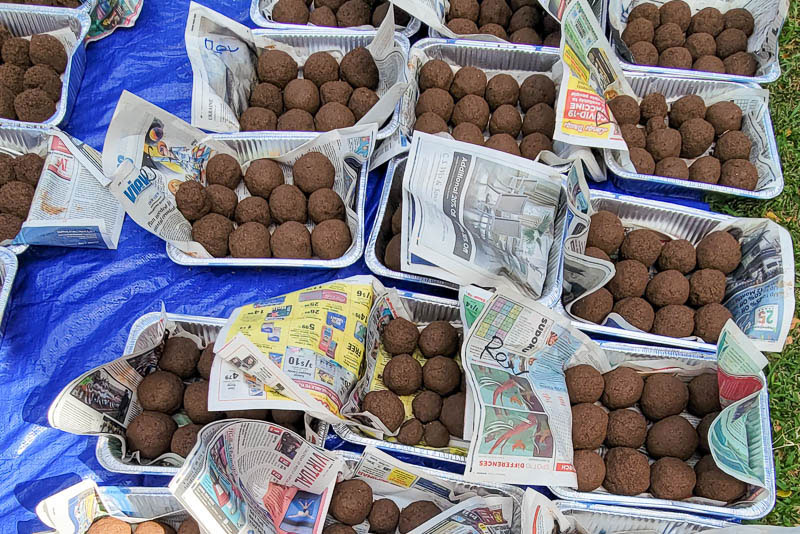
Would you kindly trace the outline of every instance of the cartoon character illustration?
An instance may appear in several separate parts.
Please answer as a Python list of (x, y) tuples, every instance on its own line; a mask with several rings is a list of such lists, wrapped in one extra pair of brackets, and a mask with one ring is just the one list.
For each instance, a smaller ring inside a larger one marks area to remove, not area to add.
[[(491, 454), (504, 454), (514, 456), (551, 457), (553, 450), (553, 441), (546, 414), (514, 412), (505, 410), (495, 410), (495, 413), (488, 412), (486, 422), (484, 426), (484, 439), (480, 448), (482, 453)], [(510, 443), (510, 450), (505, 449)]]
[(488, 367), (473, 365), (473, 369), (477, 379), (483, 397), (487, 397), (486, 393), (491, 393), (491, 400), (486, 398), (487, 403), (499, 407), (506, 407), (514, 409), (521, 409), (527, 411), (544, 412), (543, 408), (541, 403), (525, 378)]
[(145, 136), (142, 166), (152, 169), (166, 175), (178, 175), (190, 179), (201, 180), (205, 161), (210, 157), (211, 150), (203, 145), (196, 145), (188, 147), (178, 146), (169, 146), (164, 139), (164, 125), (160, 120), (154, 119)]

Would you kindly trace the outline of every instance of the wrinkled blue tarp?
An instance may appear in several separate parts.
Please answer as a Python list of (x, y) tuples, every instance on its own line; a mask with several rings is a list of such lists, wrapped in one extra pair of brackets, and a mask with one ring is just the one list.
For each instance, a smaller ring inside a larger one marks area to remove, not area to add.
[[(368, 272), (363, 260), (343, 270), (196, 269), (174, 265), (166, 256), (164, 243), (126, 218), (118, 250), (110, 251), (33, 247), (22, 255), (0, 347), (0, 520), (0, 532), (34, 533), (45, 528), (34, 516), (35, 505), (44, 498), (89, 476), (104, 485), (166, 485), (167, 478), (124, 476), (105, 472), (94, 458), (95, 438), (69, 435), (47, 426), (47, 410), (56, 394), (75, 376), (121, 355), (130, 326), (139, 316), (159, 309), (162, 300), (169, 312), (224, 317), (239, 305), (337, 278)], [(105, 132), (121, 91), (127, 89), (188, 121), (190, 117), (191, 82), (192, 74), (183, 39), (189, 1), (146, 0), (138, 23), (88, 47), (86, 75), (67, 132), (101, 150)], [(249, 27), (249, 0), (206, 3)], [(383, 178), (373, 173), (367, 192), (368, 229), (374, 218)]]

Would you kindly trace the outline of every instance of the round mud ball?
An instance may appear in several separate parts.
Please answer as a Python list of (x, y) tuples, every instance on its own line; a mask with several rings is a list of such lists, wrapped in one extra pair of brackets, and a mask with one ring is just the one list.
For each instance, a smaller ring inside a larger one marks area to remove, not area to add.
[(704, 118), (706, 111), (705, 103), (701, 97), (696, 95), (687, 95), (677, 100), (672, 104), (669, 116), (669, 123), (672, 128), (678, 128), (686, 121), (696, 118)]
[(301, 259), (310, 259), (312, 250), (310, 233), (304, 224), (294, 221), (288, 221), (279, 225), (272, 234), (270, 243), (272, 251), (273, 257), (278, 258)]
[(629, 447), (635, 449), (640, 448), (645, 442), (647, 431), (647, 420), (639, 413), (630, 409), (620, 409), (609, 412), (608, 416), (608, 422), (605, 443), (609, 448), (618, 447)]
[(194, 340), (184, 337), (170, 337), (166, 342), (161, 356), (159, 360), (158, 365), (162, 370), (167, 371), (185, 379), (190, 377), (194, 374), (197, 363), (200, 357), (200, 350), (197, 346)]
[(638, 124), (640, 119), (640, 111), (638, 102), (633, 98), (627, 95), (619, 95), (608, 102), (608, 106), (615, 118), (618, 124)]
[(654, 172), (655, 175), (667, 177), (684, 180), (687, 180), (689, 175), (689, 171), (685, 161), (676, 157), (669, 157), (661, 160), (657, 163)]
[(455, 140), (483, 146), (484, 142), (484, 138), (483, 133), (478, 126), (468, 122), (463, 122), (454, 128), (453, 127), (452, 135)]
[(118, 519), (109, 516), (105, 516), (95, 520), (89, 528), (86, 534), (131, 534), (132, 530), (130, 524)]
[(599, 400), (604, 388), (604, 381), (601, 373), (589, 364), (579, 364), (565, 370), (564, 375), (569, 398), (572, 404), (589, 403), (593, 403)]
[(508, 40), (508, 34), (503, 27), (493, 23), (489, 23), (482, 26), (478, 29), (478, 33), (482, 34), (486, 34), (493, 35), (503, 40)]
[(226, 418), (231, 419), (239, 419), (268, 420), (269, 416), (269, 410), (260, 410), (257, 409), (253, 410), (233, 410), (225, 412)]
[(693, 61), (696, 61), (702, 57), (707, 56), (715, 56), (716, 52), (716, 42), (713, 36), (707, 33), (694, 33), (687, 38), (685, 42), (685, 46), (692, 56)]
[(315, 131), (314, 117), (309, 113), (304, 110), (298, 109), (293, 109), (285, 112), (277, 119), (276, 130), (281, 131)]
[(695, 472), (697, 477), (697, 481), (694, 492), (696, 496), (730, 503), (738, 500), (745, 495), (747, 488), (745, 483), (727, 474), (717, 467), (711, 455), (707, 455), (700, 460), (695, 466)]
[(704, 373), (693, 378), (688, 385), (689, 397), (688, 408), (691, 413), (699, 417), (702, 417), (713, 412), (719, 412), (721, 409), (719, 398), (718, 378), (716, 373)]
[(706, 7), (699, 11), (693, 16), (688, 30), (690, 34), (696, 34), (700, 33), (709, 34), (714, 38), (721, 33), (725, 26), (723, 16), (718, 9), (711, 7)]
[(687, 31), (691, 22), (691, 8), (687, 3), (681, 0), (671, 0), (659, 7), (660, 21), (661, 25), (670, 23), (674, 23), (678, 25), (683, 32)]
[(454, 77), (451, 67), (446, 63), (439, 59), (428, 60), (420, 69), (418, 80), (419, 90), (423, 92), (432, 87), (438, 88), (449, 91)]
[(194, 180), (188, 180), (181, 183), (178, 188), (175, 195), (176, 205), (178, 209), (188, 221), (195, 221), (203, 217), (211, 211), (211, 202), (205, 188), (198, 182)]
[(735, 28), (744, 32), (747, 37), (752, 36), (754, 29), (754, 17), (748, 10), (741, 8), (735, 8), (727, 11), (723, 16), (724, 26), (726, 29)]
[(617, 447), (609, 450), (606, 454), (605, 460), (606, 466), (606, 475), (602, 486), (611, 493), (621, 495), (636, 495), (646, 492), (650, 483), (650, 466), (646, 456), (633, 448)]
[[(653, 39), (652, 40), (657, 49), (660, 53), (670, 48), (683, 46), (685, 42), (685, 34), (677, 24), (673, 23), (667, 23), (660, 26), (655, 30)], [(638, 20), (642, 21), (645, 19), (640, 19)]]
[(488, 81), (485, 92), (485, 97), (490, 107), (493, 111), (504, 105), (516, 106), (520, 92), (520, 87), (516, 80), (511, 76), (507, 74), (499, 74), (494, 76)]
[(389, 431), (396, 432), (404, 420), (405, 414), (403, 403), (396, 394), (388, 390), (382, 390), (368, 392), (362, 402), (362, 410), (370, 413), (377, 417)]
[(329, 511), (336, 520), (348, 525), (356, 525), (365, 521), (369, 515), (373, 502), (373, 493), (371, 487), (365, 482), (361, 480), (352, 479), (340, 482), (335, 485), (331, 499)]
[(740, 130), (741, 126), (743, 113), (740, 107), (732, 101), (722, 101), (711, 105), (706, 109), (705, 119), (714, 127), (715, 135), (719, 136), (730, 130)]
[(397, 529), (400, 534), (406, 534), (441, 513), (440, 508), (430, 501), (415, 501), (401, 511)]
[(725, 58), (723, 62), (725, 68), (725, 72), (729, 74), (741, 76), (755, 76), (758, 66), (757, 61), (752, 53), (741, 51), (733, 54)]
[(723, 61), (716, 56), (706, 55), (695, 60), (692, 66), (692, 70), (719, 73), (725, 73), (725, 66)]
[(693, 306), (700, 307), (712, 303), (721, 303), (724, 297), (726, 288), (726, 279), (725, 274), (718, 270), (714, 269), (700, 269), (692, 274), (690, 281), (690, 290), (688, 302)]
[[(323, 529), (323, 534), (356, 534), (356, 532), (351, 526), (345, 525), (341, 523), (331, 523)], [(312, 14), (318, 11), (325, 8), (318, 8), (311, 12)]]
[[(10, 155), (0, 153), (0, 186), (4, 185), (9, 182), (17, 179), (16, 174), (16, 159)], [(35, 175), (35, 183), (28, 180), (18, 179), (35, 186), (39, 179), (39, 175)]]
[(741, 260), (741, 248), (737, 240), (730, 233), (723, 231), (716, 231), (708, 234), (701, 240), (696, 249), (698, 265), (699, 269), (716, 269), (727, 275), (737, 268)]
[(573, 448), (578, 449), (587, 449), (594, 450), (601, 446), (606, 436), (608, 421), (608, 414), (599, 406), (588, 403), (583, 403), (572, 406), (572, 438)]
[(348, 0), (336, 11), (337, 27), (344, 28), (366, 26), (370, 25), (371, 19), (371, 13), (370, 6), (362, 0)]
[(512, 33), (520, 29), (528, 27), (532, 28), (538, 26), (541, 18), (540, 13), (534, 6), (522, 6), (513, 13), (508, 26), (508, 32)]
[(658, 65), (659, 67), (680, 69), (691, 69), (693, 61), (692, 60), (691, 54), (687, 48), (683, 47), (672, 47), (666, 49), (659, 54)]
[(458, 365), (454, 359), (444, 356), (435, 356), (427, 361), (423, 367), (423, 382), (426, 389), (433, 391), (444, 397), (457, 390), (460, 384), (461, 375), (461, 371)]
[(474, 34), (478, 33), (478, 28), (475, 22), (471, 21), (467, 19), (460, 18), (450, 20), (446, 25), (451, 31), (458, 35)]
[(758, 184), (758, 172), (755, 166), (749, 161), (745, 159), (729, 159), (722, 165), (719, 184), (725, 186), (752, 191), (755, 190)]
[(515, 139), (511, 135), (504, 133), (499, 133), (491, 136), (485, 142), (484, 146), (513, 155), (521, 156), (521, 153)]
[(509, 25), (512, 13), (510, 8), (505, 0), (482, 0), (479, 13), (478, 24), (480, 26), (491, 23), (506, 27)]
[(217, 184), (211, 184), (205, 189), (211, 206), (211, 212), (220, 214), (227, 218), (232, 218), (237, 204), (238, 204), (238, 199), (235, 192), (224, 186)]
[(56, 111), (56, 107), (55, 103), (46, 92), (41, 89), (27, 89), (14, 98), (14, 108), (18, 119), (27, 122), (35, 122), (39, 123), (45, 121), (54, 115)]
[(423, 374), (422, 367), (417, 360), (407, 354), (401, 354), (392, 358), (386, 365), (383, 371), (382, 378), (384, 385), (390, 390), (400, 396), (411, 395), (421, 388), (423, 379)]
[(200, 534), (199, 527), (197, 523), (193, 518), (190, 517), (182, 521), (178, 529), (177, 534)]
[(208, 399), (209, 381), (202, 380), (189, 384), (185, 389), (183, 401), (184, 410), (193, 423), (203, 425), (224, 418), (223, 412), (208, 411)]
[(391, 499), (383, 498), (373, 502), (368, 517), (368, 521), (370, 525), (370, 531), (379, 534), (386, 534), (394, 532), (399, 520), (400, 511), (397, 505)]
[(277, 125), (277, 118), (273, 112), (265, 108), (253, 107), (248, 107), (242, 114), (239, 119), (241, 131), (264, 131), (275, 130)]
[(555, 113), (552, 107), (544, 103), (538, 103), (527, 110), (522, 125), (522, 134), (526, 136), (536, 132), (541, 133), (549, 138), (553, 137), (555, 126)]
[(168, 415), (158, 412), (144, 411), (128, 425), (126, 431), (127, 447), (130, 452), (138, 451), (143, 459), (155, 459), (170, 450), (170, 443), (177, 426), (174, 420)]
[(433, 87), (422, 93), (419, 98), (415, 107), (415, 115), (418, 117), (427, 112), (431, 112), (440, 116), (445, 122), (449, 121), (453, 113), (454, 103), (452, 96), (446, 91), (439, 88)]
[(443, 401), (440, 395), (432, 391), (426, 390), (417, 394), (412, 401), (412, 411), (414, 415), (420, 422), (425, 423), (438, 419), (441, 413)]
[(644, 386), (644, 382), (642, 378), (636, 371), (629, 367), (623, 367), (621, 366), (603, 375), (605, 386), (601, 401), (606, 407), (613, 410), (633, 406), (640, 399)]
[(392, 234), (399, 234), (402, 230), (402, 201), (394, 211), (391, 220), (391, 228)]
[(320, 106), (319, 92), (317, 86), (310, 80), (298, 78), (290, 81), (283, 92), (284, 106), (287, 110), (292, 109), (302, 109), (312, 114), (316, 113)]
[(464, 122), (468, 122), (474, 124), (482, 131), (486, 129), (489, 118), (489, 107), (485, 100), (481, 97), (473, 94), (468, 94), (462, 98), (455, 104), (452, 116), (452, 123), (456, 126)]
[(601, 324), (606, 317), (612, 310), (614, 299), (611, 293), (606, 288), (601, 288), (576, 301), (571, 308), (572, 315), (596, 324)]
[(314, 123), (317, 131), (321, 132), (325, 132), (337, 129), (349, 127), (355, 125), (355, 117), (352, 111), (345, 106), (336, 102), (331, 102), (321, 107), (314, 117)]
[(688, 420), (678, 415), (673, 415), (655, 422), (648, 432), (646, 446), (648, 452), (652, 458), (674, 457), (685, 461), (693, 455), (699, 442), (697, 432)]
[(30, 41), (20, 37), (11, 37), (3, 41), (2, 46), (0, 50), (0, 54), (4, 63), (10, 63), (25, 68), (31, 65), (29, 53)]
[(554, 106), (556, 94), (556, 88), (554, 82), (547, 76), (543, 74), (533, 74), (526, 78), (520, 86), (519, 99), (519, 103), (523, 111), (526, 111), (535, 105), (541, 103), (547, 104), (549, 106)]
[(459, 346), (459, 338), (457, 330), (447, 321), (433, 321), (421, 331), (418, 340), (418, 344), (422, 353), (427, 359), (436, 356), (452, 356), (458, 352)]
[(604, 460), (597, 452), (583, 449), (584, 450), (575, 450), (573, 454), (573, 464), (576, 471), (578, 487), (578, 492), (589, 492), (593, 491), (601, 486), (606, 474), (606, 469)]
[(377, 66), (370, 52), (365, 47), (357, 47), (346, 54), (342, 59), (340, 63), (340, 77), (349, 83), (353, 88), (364, 87), (374, 90), (378, 89), (379, 81), (379, 74)]
[(2, 185), (15, 179), (22, 182), (29, 184), (35, 188), (40, 180), (45, 162), (44, 158), (34, 153), (27, 153), (12, 159), (8, 156), (6, 168), (3, 171), (3, 179), (0, 179), (0, 184)]
[(683, 274), (677, 270), (667, 270), (658, 273), (651, 279), (646, 288), (646, 297), (655, 307), (661, 307), (673, 304), (681, 305), (687, 301), (689, 293), (689, 282)]
[(300, 157), (292, 166), (293, 179), (296, 186), (305, 194), (310, 194), (319, 189), (325, 188), (329, 189), (333, 187), (335, 175), (335, 168), (327, 157), (323, 154), (319, 152), (309, 152)]
[(444, 399), (441, 413), (439, 419), (446, 427), (450, 435), (463, 439), (464, 437), (464, 420), (466, 396), (465, 392), (458, 392)]
[(427, 112), (418, 117), (414, 124), (414, 131), (420, 131), (425, 133), (434, 134), (442, 132), (448, 133), (449, 129), (446, 122), (438, 114), (431, 112)]
[(686, 463), (677, 458), (665, 457), (656, 461), (651, 467), (651, 471), (650, 492), (655, 498), (673, 500), (682, 500), (691, 497), (696, 483), (696, 476), (694, 470)]
[(651, 43), (645, 41), (641, 41), (633, 44), (629, 49), (633, 57), (634, 63), (639, 65), (656, 66), (659, 60), (659, 53), (655, 46)]
[(657, 117), (653, 117), (647, 120), (645, 127), (646, 134), (648, 135), (654, 131), (667, 128), (665, 117), (667, 116), (659, 116)]
[(242, 179), (242, 173), (241, 168), (238, 162), (234, 157), (227, 154), (217, 154), (208, 160), (206, 168), (206, 178), (208, 183), (222, 185), (234, 191)]
[(303, 420), (304, 414), (302, 411), (296, 410), (289, 410), (273, 409), (271, 412), (273, 421), (280, 426), (289, 427), (293, 426), (299, 423)]
[[(58, 74), (50, 67), (46, 65), (35, 65), (27, 70), (22, 78), (22, 86), (26, 89), (39, 89), (45, 92), (49, 98), (56, 102), (60, 100), (62, 89), (62, 83)], [(12, 65), (4, 65), (10, 67), (16, 67)]]
[(541, 46), (543, 42), (539, 34), (532, 28), (522, 28), (513, 33), (509, 36), (509, 40), (513, 43), (524, 44), (536, 46)]
[(310, 12), (304, 0), (280, 0), (273, 6), (272, 15), (273, 21), (281, 23), (304, 25), (308, 24)]
[(450, 89), (450, 93), (457, 101), (468, 95), (475, 95), (483, 99), (487, 84), (487, 78), (485, 72), (475, 67), (468, 66), (460, 68), (455, 74)]
[(671, 337), (682, 338), (691, 336), (694, 329), (694, 310), (684, 305), (669, 305), (656, 311), (653, 326), (650, 333)]
[(653, 26), (657, 28), (660, 24), (660, 15), (658, 7), (654, 4), (650, 3), (643, 3), (634, 7), (630, 12), (628, 16), (628, 23), (638, 18), (644, 18), (650, 21)]
[(249, 99), (249, 106), (265, 108), (270, 110), (278, 116), (283, 112), (283, 97), (281, 93), (281, 89), (270, 83), (264, 82), (256, 85), (251, 92)]
[(708, 440), (708, 435), (710, 426), (714, 420), (719, 415), (720, 411), (715, 411), (709, 413), (702, 417), (696, 428), (699, 438), (699, 450), (705, 453), (709, 453), (710, 451)]
[(630, 47), (635, 43), (640, 41), (653, 42), (654, 36), (654, 28), (651, 22), (644, 18), (639, 18), (628, 22), (628, 23), (622, 33), (622, 39), (625, 44)]
[(553, 32), (555, 33), (548, 34), (543, 41), (543, 46), (556, 48), (560, 48), (561, 36), (561, 32)]
[(330, 54), (326, 52), (315, 52), (307, 58), (303, 67), (303, 74), (304, 78), (313, 82), (317, 87), (321, 87), (325, 82), (336, 81), (339, 79), (339, 65), (335, 58)]
[(678, 157), (680, 153), (682, 141), (681, 135), (678, 130), (671, 128), (661, 128), (653, 131), (646, 136), (646, 149), (652, 156), (656, 162), (669, 157)]
[(384, 348), (390, 355), (405, 354), (411, 354), (416, 350), (419, 338), (419, 331), (414, 323), (402, 317), (398, 317), (389, 321), (383, 329), (382, 338)]
[(689, 395), (688, 389), (685, 383), (675, 376), (666, 374), (653, 374), (646, 379), (640, 403), (643, 413), (650, 419), (654, 421), (673, 415), (680, 414), (687, 406)]
[(0, 213), (0, 241), (13, 240), (18, 234), (23, 223), (23, 219), (11, 214)]
[(477, 22), (479, 16), (480, 8), (477, 0), (452, 0), (450, 3), (450, 7), (447, 16), (447, 20), (450, 20), (454, 18), (463, 18)]
[(356, 120), (357, 121), (361, 120), (374, 106), (379, 100), (378, 95), (370, 89), (363, 87), (355, 89), (348, 103), (348, 106), (353, 113)]
[(732, 314), (723, 304), (711, 303), (700, 307), (695, 314), (695, 322), (694, 335), (700, 337), (704, 342), (715, 344), (718, 340), (719, 336), (724, 325), (728, 319), (732, 319)]
[(639, 297), (627, 297), (616, 302), (612, 310), (615, 313), (619, 315), (634, 327), (646, 332), (649, 332), (652, 327), (655, 313), (651, 304), (644, 299)]
[(307, 204), (306, 197), (297, 186), (289, 184), (281, 184), (274, 188), (270, 195), (269, 203), (271, 219), (279, 224), (289, 221), (293, 221), (301, 223), (305, 223), (308, 219), (307, 212)]
[(144, 410), (160, 412), (170, 414), (179, 408), (182, 402), (184, 387), (180, 377), (173, 373), (166, 371), (156, 370), (143, 378), (137, 388), (137, 396), (141, 405)]
[(249, 166), (244, 176), (244, 182), (250, 194), (264, 199), (268, 199), (274, 189), (280, 185), (284, 184), (284, 177), (283, 172), (280, 167), (275, 161), (263, 158), (252, 161)]
[(715, 184), (718, 182), (721, 174), (721, 165), (718, 159), (713, 156), (703, 156), (694, 161), (689, 168), (689, 180), (696, 182)]
[(696, 254), (694, 246), (688, 241), (684, 239), (676, 239), (666, 243), (662, 248), (661, 253), (658, 259), (658, 268), (663, 271), (672, 270), (676, 270), (682, 274), (687, 274), (696, 268)]
[(264, 50), (258, 59), (257, 68), (258, 79), (262, 82), (268, 82), (284, 90), (290, 80), (297, 78), (298, 72), (298, 66), (294, 59), (286, 52), (279, 50)]
[(314, 223), (317, 224), (330, 219), (334, 219), (345, 220), (345, 208), (340, 196), (332, 189), (322, 188), (315, 191), (309, 196), (308, 203), (308, 210), (309, 216)]
[(723, 60), (734, 53), (746, 51), (747, 47), (747, 37), (744, 32), (736, 28), (729, 28), (724, 30), (718, 35), (716, 36), (717, 56), (723, 59)]
[(646, 135), (643, 127), (632, 124), (625, 124), (620, 127), (622, 136), (629, 148), (637, 148), (644, 149), (646, 145)]
[(231, 256), (237, 258), (267, 258), (271, 257), (270, 241), (270, 234), (268, 228), (257, 222), (248, 222), (237, 227), (229, 236), (229, 247)]
[(553, 151), (552, 140), (544, 134), (535, 131), (534, 133), (524, 136), (519, 146), (521, 156), (534, 161), (542, 151)]
[[(630, 232), (626, 235), (620, 248), (621, 257), (627, 260), (635, 260), (641, 263), (646, 267), (653, 265), (658, 258), (662, 248), (662, 244), (658, 234), (651, 230), (647, 229), (638, 229)], [(627, 295), (630, 296), (641, 296), (639, 295)]]
[[(373, 12), (371, 22), (374, 27), (379, 27), (385, 18), (389, 8), (392, 4), (388, 2), (384, 2), (375, 7)], [(410, 22), (410, 15), (403, 10), (398, 8), (397, 6), (393, 6), (394, 21), (397, 26), (407, 27)]]
[(418, 444), (423, 438), (424, 432), (424, 428), (421, 422), (415, 417), (404, 422), (401, 426), (396, 437), (399, 442), (405, 445), (414, 446)]
[(0, 117), (16, 120), (17, 117), (14, 104), (15, 98), (15, 94), (4, 86), (0, 86)]
[(682, 138), (681, 157), (692, 159), (697, 157), (706, 152), (713, 142), (715, 135), (714, 127), (708, 122), (700, 118), (695, 118), (684, 121), (681, 125), (679, 129)]
[(212, 341), (205, 347), (197, 364), (197, 370), (199, 375), (205, 380), (209, 380), (211, 368), (215, 356), (214, 349), (214, 342)]
[(345, 81), (332, 81), (330, 82), (325, 82), (320, 88), (320, 94), (321, 104), (324, 105), (331, 102), (336, 102), (347, 106), (352, 95), (353, 91), (352, 87)]
[(607, 254), (613, 254), (617, 250), (625, 238), (624, 228), (618, 216), (610, 211), (600, 210), (591, 215), (591, 222), (587, 238), (587, 247), (591, 246), (601, 249)]
[(136, 530), (136, 534), (175, 534), (175, 530), (170, 526), (160, 522), (154, 521), (146, 521), (138, 524)]
[(489, 129), (491, 136), (500, 133), (505, 133), (514, 138), (518, 136), (522, 126), (522, 121), (520, 114), (515, 106), (504, 104), (496, 109), (492, 114), (489, 124)]
[(198, 434), (202, 427), (201, 425), (189, 424), (178, 428), (173, 435), (170, 444), (170, 451), (182, 457), (186, 458), (196, 443)]
[(386, 247), (384, 257), (384, 263), (387, 268), (396, 271), (401, 271), (401, 263), (400, 258), (402, 241), (401, 240), (401, 234), (397, 234), (392, 237)]
[(629, 156), (636, 172), (640, 174), (653, 175), (655, 171), (656, 164), (651, 154), (642, 148), (633, 147), (629, 149)]

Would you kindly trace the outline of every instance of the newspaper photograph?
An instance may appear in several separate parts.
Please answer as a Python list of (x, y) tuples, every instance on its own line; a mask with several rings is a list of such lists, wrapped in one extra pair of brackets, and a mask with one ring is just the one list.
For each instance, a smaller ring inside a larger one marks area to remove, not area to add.
[(144, 0), (106, 0), (102, 2), (97, 2), (94, 8), (91, 12), (91, 25), (86, 40), (87, 43), (99, 40), (111, 34), (118, 28), (125, 28), (134, 26), (139, 16)]
[[(192, 240), (192, 225), (178, 209), (174, 196), (183, 181), (196, 180), (206, 186), (205, 166), (210, 158), (220, 152), (236, 158), (245, 172), (250, 162), (245, 155), (236, 153), (231, 147), (183, 121), (177, 117), (125, 90), (121, 97), (111, 121), (104, 143), (103, 166), (105, 174), (111, 178), (110, 190), (137, 224), (191, 256), (201, 258), (212, 258), (203, 246)], [(283, 154), (274, 153), (266, 140), (260, 157), (272, 159), (279, 164), (287, 183), (293, 184), (292, 164), (303, 155), (311, 151), (323, 153), (334, 166), (335, 174), (333, 189), (344, 200), (346, 221), (352, 235), (357, 235), (359, 220), (355, 211), (358, 180), (361, 168), (367, 164), (374, 148), (376, 128), (373, 123), (323, 133), (298, 147)], [(250, 196), (243, 181), (235, 191), (239, 200)]]
[(403, 179), (403, 221), (401, 263), (403, 271), (457, 281), (462, 285), (470, 284), (510, 288), (538, 298), (541, 294), (547, 273), (549, 251), (556, 237), (554, 225), (562, 195), (561, 176), (548, 166), (487, 148), (471, 145), (467, 152), (463, 143), (415, 131)]
[(472, 434), (464, 477), (469, 481), (521, 484), (529, 484), (534, 479), (537, 484), (576, 487), (577, 479), (572, 460), (573, 453), (570, 405), (563, 373), (566, 364), (586, 363), (603, 372), (611, 369), (601, 348), (555, 312), (521, 295), (497, 291), (486, 301), (468, 332), (462, 350), (465, 371), (474, 405)]
[[(263, 50), (272, 49), (286, 51), (300, 67), (313, 52), (327, 51), (339, 62), (347, 51), (344, 47), (331, 45), (330, 49), (319, 48), (312, 38), (298, 39), (302, 44), (291, 45), (277, 33), (265, 35), (265, 30), (252, 30), (202, 5), (191, 2), (185, 33), (186, 47), (193, 73), (191, 125), (213, 132), (237, 132), (240, 128), (238, 118), (247, 107), (251, 89), (258, 81), (256, 70), (258, 57)], [(379, 84), (376, 92), (380, 99), (367, 114), (358, 121), (357, 125), (375, 124), (380, 127), (392, 114), (406, 87), (406, 60), (404, 50), (394, 39), (394, 13), (390, 10), (370, 44), (366, 46), (378, 66)]]

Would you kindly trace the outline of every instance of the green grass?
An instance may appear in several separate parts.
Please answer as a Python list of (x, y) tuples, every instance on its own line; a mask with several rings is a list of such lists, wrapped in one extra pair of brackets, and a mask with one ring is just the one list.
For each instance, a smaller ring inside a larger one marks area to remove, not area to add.
[[(784, 191), (779, 197), (768, 202), (726, 199), (722, 197), (711, 199), (712, 210), (748, 217), (767, 217), (786, 227), (791, 234), (794, 242), (795, 265), (800, 266), (800, 2), (791, 2), (789, 15), (780, 37), (780, 62), (782, 70), (781, 78), (769, 86), (771, 114), (780, 153), (785, 183)], [(783, 352), (779, 354), (768, 354), (770, 362), (767, 373), (770, 396), (778, 495), (775, 508), (763, 521), (770, 524), (790, 526), (800, 524), (800, 379), (800, 329), (796, 320), (794, 326)], [(800, 303), (800, 277), (796, 277), (795, 284), (796, 297)]]

